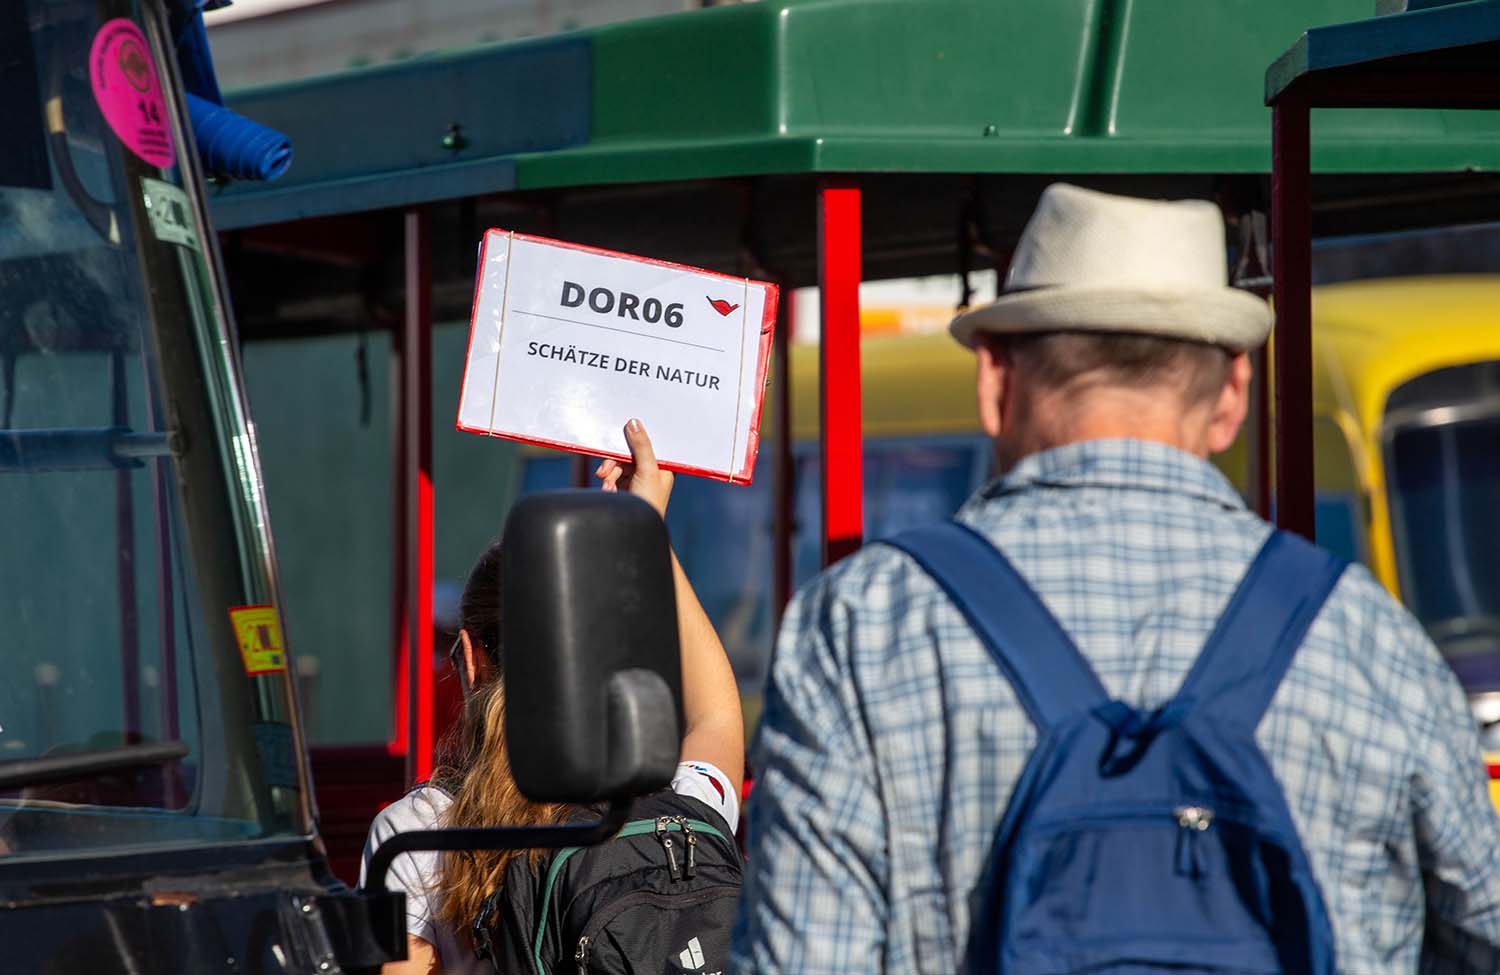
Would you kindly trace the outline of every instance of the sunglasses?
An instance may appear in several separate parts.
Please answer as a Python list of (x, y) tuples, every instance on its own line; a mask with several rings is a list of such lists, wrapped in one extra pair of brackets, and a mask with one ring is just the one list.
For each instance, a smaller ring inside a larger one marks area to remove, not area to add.
[[(448, 657), (453, 670), (459, 682), (462, 699), (467, 701), (472, 691), (463, 657), (462, 636), (455, 638), (448, 652)], [(489, 651), (487, 645), (481, 640), (470, 637), (480, 650), (489, 657)]]
[(459, 682), (462, 699), (467, 700), (471, 691), (468, 680), (467, 669), (464, 664), (462, 653), (462, 637), (456, 637), (448, 653), (450, 664)]

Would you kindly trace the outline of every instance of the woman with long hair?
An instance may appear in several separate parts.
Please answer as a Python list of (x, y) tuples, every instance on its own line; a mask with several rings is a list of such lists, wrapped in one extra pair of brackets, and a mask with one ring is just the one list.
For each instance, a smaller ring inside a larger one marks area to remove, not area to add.
[[(456, 671), (466, 688), (463, 720), (443, 744), (434, 777), (382, 811), (371, 825), (364, 855), (366, 864), (377, 846), (395, 832), (438, 827), (556, 825), (579, 811), (571, 805), (533, 802), (521, 794), (511, 773), (504, 724), (505, 695), (500, 648), (500, 548), (504, 541), (491, 544), (472, 568), (460, 602), (461, 629), (454, 653)], [(388, 888), (407, 894), (408, 959), (385, 966), (385, 975), (465, 975), (496, 970), (476, 956), (472, 925), (494, 895), (528, 897), (537, 867), (550, 850), (404, 854), (396, 858), (388, 875)], [(681, 649), (684, 733), (678, 770), (671, 788), (700, 817), (722, 823), (730, 837), (737, 826), (744, 755), (743, 728), (737, 684), (722, 645), (674, 554), (672, 560)], [(674, 475), (659, 468), (648, 435), (637, 419), (624, 428), (634, 463), (603, 462), (596, 473), (606, 491), (625, 490), (645, 500), (664, 517)], [(531, 945), (506, 944), (492, 947), (499, 970), (509, 970), (500, 960), (530, 957)], [(510, 940), (520, 940), (522, 932), (512, 929)]]

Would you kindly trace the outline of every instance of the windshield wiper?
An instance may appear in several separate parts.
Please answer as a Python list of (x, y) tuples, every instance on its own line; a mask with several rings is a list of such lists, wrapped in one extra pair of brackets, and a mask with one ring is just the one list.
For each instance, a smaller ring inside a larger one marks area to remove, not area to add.
[(156, 743), (127, 745), (122, 747), (17, 760), (0, 764), (0, 791), (35, 785), (102, 775), (121, 770), (167, 764), (189, 755), (189, 746), (180, 741), (167, 741)]

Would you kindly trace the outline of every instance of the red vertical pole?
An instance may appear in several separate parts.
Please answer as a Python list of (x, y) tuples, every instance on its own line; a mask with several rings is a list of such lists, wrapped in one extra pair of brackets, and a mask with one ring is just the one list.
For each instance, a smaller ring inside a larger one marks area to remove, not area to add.
[(1275, 497), (1277, 525), (1310, 539), (1314, 536), (1312, 413), (1310, 159), (1309, 106), (1295, 95), (1273, 105), (1272, 244), (1276, 323), (1273, 355), (1275, 375)]
[(824, 179), (819, 186), (819, 274), (822, 327), (820, 354), (821, 380), (821, 458), (823, 561), (826, 566), (857, 550), (862, 540), (862, 482), (859, 287), (861, 276), (861, 198), (858, 183), (850, 179)]
[(431, 776), (434, 744), (434, 692), (432, 599), (434, 575), (434, 513), (432, 480), (431, 349), (431, 285), (428, 213), (420, 207), (405, 213), (405, 294), (403, 405), (405, 436), (406, 527), (408, 651), (408, 768), (416, 781), (424, 780)]
[(392, 553), (391, 604), (393, 611), (391, 635), (394, 650), (393, 691), (393, 722), (388, 747), (389, 754), (407, 756), (405, 775), (408, 782), (416, 781), (414, 761), (408, 746), (409, 724), (410, 672), (407, 571), (410, 560), (408, 553), (407, 502), (408, 488), (406, 475), (407, 436), (405, 420), (406, 385), (409, 357), (404, 347), (406, 331), (404, 327), (392, 329), (390, 366), (392, 512)]
[(791, 378), (789, 358), (793, 324), (792, 295), (783, 288), (777, 311), (778, 318), (773, 338), (773, 376), (776, 452), (774, 485), (773, 542), (773, 634), (779, 630), (781, 616), (791, 597), (794, 580), (794, 567), (792, 551), (793, 524), (795, 516), (795, 469), (794, 465)]
[(596, 468), (589, 456), (582, 454), (572, 455), (571, 472), (572, 487), (577, 488), (589, 488), (592, 483), (592, 473)]
[(1270, 358), (1264, 348), (1251, 353), (1253, 373), (1250, 395), (1247, 447), (1247, 485), (1252, 509), (1263, 518), (1270, 518), (1271, 480), (1272, 467), (1271, 444), (1270, 387), (1269, 378)]

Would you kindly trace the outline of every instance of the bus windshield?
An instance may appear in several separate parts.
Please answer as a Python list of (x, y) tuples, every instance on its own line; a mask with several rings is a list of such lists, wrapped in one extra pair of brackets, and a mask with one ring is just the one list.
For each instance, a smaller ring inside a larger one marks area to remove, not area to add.
[(1401, 584), (1407, 603), (1424, 624), (1470, 691), (1500, 689), (1500, 545), (1500, 414), (1491, 413), (1452, 421), (1398, 428), (1391, 437), (1390, 460), (1391, 508)]
[[(25, 0), (0, 6), (0, 116), (7, 120), (0, 170), (0, 527), (0, 648), (0, 869), (28, 858), (236, 841), (310, 833), (300, 746), (281, 639), (258, 471), (210, 263), (200, 196), (183, 150), (182, 114), (166, 71), (156, 7), (122, 0)], [(169, 135), (150, 143), (111, 105), (90, 71), (92, 51), (141, 95), (129, 106)]]

